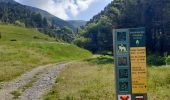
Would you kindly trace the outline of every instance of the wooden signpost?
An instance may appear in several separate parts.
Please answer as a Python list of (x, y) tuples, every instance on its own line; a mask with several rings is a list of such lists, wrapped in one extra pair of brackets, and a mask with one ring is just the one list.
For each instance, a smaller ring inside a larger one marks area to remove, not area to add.
[(115, 63), (115, 67), (116, 89), (116, 100), (147, 100), (147, 79), (146, 60), (146, 56), (145, 37), (145, 29), (143, 28), (132, 28), (130, 29), (118, 29), (114, 30), (113, 38), (114, 42), (114, 53)]

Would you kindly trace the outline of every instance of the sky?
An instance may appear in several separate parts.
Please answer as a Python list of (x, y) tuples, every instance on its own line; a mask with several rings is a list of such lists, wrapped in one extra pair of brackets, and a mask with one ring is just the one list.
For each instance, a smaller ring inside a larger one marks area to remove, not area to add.
[(27, 5), (34, 7), (39, 8), (48, 12), (64, 20), (86, 20), (86, 21), (90, 20), (93, 16), (97, 14), (107, 6), (112, 0), (14, 0), (22, 4)]

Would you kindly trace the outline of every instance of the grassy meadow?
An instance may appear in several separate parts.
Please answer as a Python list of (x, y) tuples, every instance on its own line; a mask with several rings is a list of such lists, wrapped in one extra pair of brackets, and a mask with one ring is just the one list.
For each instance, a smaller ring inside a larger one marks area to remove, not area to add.
[(152, 67), (148, 68), (148, 79), (149, 95), (149, 99), (147, 100), (170, 100), (170, 75), (169, 70), (170, 72), (170, 66), (162, 66), (158, 67)]
[[(50, 92), (44, 96), (44, 100), (115, 100), (115, 88), (114, 71), (114, 67), (112, 63), (113, 59), (112, 61), (110, 57), (106, 57), (102, 56), (104, 57), (99, 57), (90, 59), (69, 65), (67, 69), (56, 79), (56, 84)], [(170, 72), (169, 74), (170, 66), (166, 67), (162, 66), (163, 67), (149, 67), (148, 70), (148, 100), (170, 100), (170, 94), (169, 96), (170, 90)]]
[(40, 65), (48, 64), (51, 63), (55, 63), (63, 61), (76, 60), (87, 58), (88, 58), (92, 55), (89, 51), (82, 49), (74, 45), (63, 43), (56, 42), (53, 38), (49, 38), (48, 36), (41, 33), (34, 29), (29, 29), (15, 26), (11, 25), (0, 25), (0, 32), (1, 36), (0, 41), (0, 82), (7, 81), (13, 79), (27, 71)]
[[(67, 69), (56, 79), (56, 83), (52, 90), (44, 96), (44, 100), (115, 100), (115, 91), (114, 68), (113, 61), (112, 57), (108, 56), (94, 56), (93, 58), (89, 58), (93, 55), (88, 51), (71, 44), (57, 42), (52, 38), (50, 38), (34, 29), (28, 29), (11, 25), (0, 25), (0, 32), (1, 36), (0, 41), (0, 82), (8, 81), (13, 79), (27, 71), (40, 65), (65, 61), (76, 60), (81, 60), (81, 61), (76, 62), (69, 65)], [(151, 65), (148, 69), (148, 100), (170, 100), (170, 76), (169, 69), (170, 71), (170, 66), (151, 67)], [(82, 60), (83, 59), (88, 59), (86, 60)]]

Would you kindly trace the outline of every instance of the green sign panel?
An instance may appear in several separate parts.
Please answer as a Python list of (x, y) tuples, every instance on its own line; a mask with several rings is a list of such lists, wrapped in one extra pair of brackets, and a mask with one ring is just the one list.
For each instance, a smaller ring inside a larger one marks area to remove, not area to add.
[(130, 29), (130, 47), (145, 47), (145, 28), (141, 28), (135, 29), (137, 28), (133, 29)]
[(127, 29), (117, 29), (119, 30), (115, 30), (114, 39), (115, 40), (114, 43), (114, 49), (115, 59), (115, 63), (116, 69), (115, 67), (116, 77), (116, 88), (117, 98), (115, 99), (119, 100), (124, 99), (124, 98), (128, 100), (131, 98), (131, 82), (130, 65), (130, 61), (129, 57), (130, 59), (129, 52), (130, 54), (129, 43), (129, 30)]
[[(132, 78), (136, 78), (135, 75), (136, 74), (131, 74), (138, 70), (133, 69), (138, 66), (134, 65), (137, 64), (132, 62), (136, 60), (135, 58), (132, 59), (133, 56), (138, 56), (130, 54), (133, 53), (139, 50), (141, 51), (136, 53), (142, 53), (140, 52), (144, 53), (139, 56), (142, 57), (147, 57), (145, 56), (141, 56), (147, 52), (144, 52), (145, 49), (139, 47), (145, 47), (145, 29), (143, 28), (134, 28), (132, 29), (118, 29), (114, 30), (113, 38), (114, 46), (114, 51), (115, 65), (116, 91), (116, 100), (147, 100), (146, 88), (139, 88), (137, 88), (142, 86), (145, 87), (146, 83), (145, 85), (146, 82), (143, 83), (139, 81), (136, 84), (135, 82), (136, 80)], [(145, 74), (142, 76), (141, 74), (137, 75), (146, 78), (145, 75), (147, 74)], [(142, 66), (138, 68), (144, 68), (146, 67), (142, 65)], [(138, 83), (140, 84), (140, 83), (143, 84), (139, 86)], [(140, 98), (144, 97), (143, 98), (143, 99)], [(147, 59), (142, 59), (145, 60)], [(140, 63), (143, 64), (145, 63)], [(141, 91), (139, 90), (142, 89)], [(146, 81), (145, 79), (144, 81)]]

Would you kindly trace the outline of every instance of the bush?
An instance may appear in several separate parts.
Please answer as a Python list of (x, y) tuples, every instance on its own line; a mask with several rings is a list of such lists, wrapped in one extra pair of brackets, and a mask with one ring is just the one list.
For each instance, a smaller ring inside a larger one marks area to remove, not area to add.
[(90, 39), (88, 38), (80, 37), (73, 40), (73, 42), (74, 44), (80, 47), (86, 47), (86, 44), (89, 43)]
[(12, 39), (9, 41), (18, 41), (16, 39)]
[(16, 22), (15, 20), (15, 24), (16, 26), (25, 27), (25, 23), (23, 23), (17, 20)]
[(168, 56), (166, 60), (167, 64), (170, 65), (170, 56)]
[(21, 97), (21, 93), (18, 91), (12, 91), (11, 94), (13, 95), (13, 99), (17, 99), (20, 95)]
[(165, 57), (163, 57), (157, 54), (153, 55), (149, 55), (147, 58), (147, 64), (150, 65), (158, 66), (165, 65), (166, 64), (165, 59)]
[(41, 38), (37, 36), (33, 36), (34, 39), (41, 39)]

